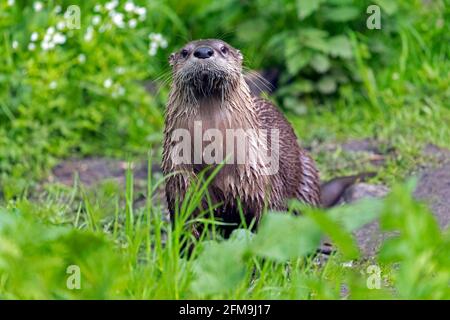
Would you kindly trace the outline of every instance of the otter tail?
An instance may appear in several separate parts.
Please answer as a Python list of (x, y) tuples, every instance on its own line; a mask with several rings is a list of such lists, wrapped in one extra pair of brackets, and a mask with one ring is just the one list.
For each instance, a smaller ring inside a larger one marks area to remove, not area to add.
[(339, 200), (343, 194), (349, 187), (355, 183), (360, 181), (364, 181), (376, 175), (376, 173), (372, 172), (366, 172), (359, 174), (350, 176), (338, 177), (326, 182), (321, 185), (321, 203), (322, 207), (327, 208), (334, 206)]

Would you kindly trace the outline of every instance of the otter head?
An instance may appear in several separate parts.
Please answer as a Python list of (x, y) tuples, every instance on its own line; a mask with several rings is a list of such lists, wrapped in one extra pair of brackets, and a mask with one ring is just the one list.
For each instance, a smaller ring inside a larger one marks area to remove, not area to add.
[(223, 41), (215, 39), (193, 41), (188, 43), (177, 52), (171, 54), (169, 60), (170, 64), (173, 69), (173, 78), (174, 84), (178, 90), (184, 91), (186, 95), (193, 96), (197, 99), (205, 97), (222, 97), (238, 86), (241, 78), (242, 66), (243, 57), (239, 51)]

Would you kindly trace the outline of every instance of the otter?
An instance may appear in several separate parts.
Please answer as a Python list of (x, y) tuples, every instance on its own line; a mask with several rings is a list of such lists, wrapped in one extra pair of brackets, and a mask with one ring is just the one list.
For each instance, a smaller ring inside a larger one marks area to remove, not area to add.
[[(170, 55), (169, 62), (172, 68), (172, 82), (165, 114), (165, 122), (162, 165), (163, 172), (166, 177), (166, 196), (169, 210), (172, 220), (187, 191), (202, 171), (210, 172), (214, 168), (223, 163), (207, 187), (208, 199), (203, 199), (197, 214), (209, 205), (213, 204), (215, 217), (231, 225), (223, 228), (226, 236), (241, 223), (240, 207), (247, 223), (257, 226), (265, 209), (285, 211), (288, 199), (296, 199), (308, 205), (320, 206), (320, 185), (318, 171), (312, 158), (299, 146), (296, 135), (291, 125), (279, 110), (269, 101), (252, 94), (246, 81), (242, 68), (243, 56), (240, 51), (223, 41), (215, 39), (190, 41), (181, 50)], [(214, 142), (218, 146), (212, 155), (223, 154), (216, 162), (207, 161), (205, 152), (209, 143)], [(268, 154), (273, 154), (278, 161), (275, 170), (268, 170), (267, 160)], [(188, 139), (184, 142), (177, 133), (183, 133), (193, 136), (200, 134), (205, 140)], [(181, 152), (180, 146), (182, 142), (191, 149)], [(245, 161), (239, 162), (239, 150), (244, 154)], [(193, 232), (196, 237), (200, 236), (200, 230), (195, 226)], [(229, 130), (239, 133), (232, 137), (227, 134)], [(222, 135), (227, 139), (217, 140), (217, 135)], [(231, 150), (225, 147), (231, 142)], [(244, 148), (238, 144), (243, 141)]]

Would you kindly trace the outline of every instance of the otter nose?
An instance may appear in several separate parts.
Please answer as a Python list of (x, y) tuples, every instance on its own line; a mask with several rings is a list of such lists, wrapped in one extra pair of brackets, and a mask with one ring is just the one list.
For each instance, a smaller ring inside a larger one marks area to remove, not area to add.
[(212, 55), (213, 57), (214, 52), (212, 48), (204, 46), (203, 46), (195, 49), (194, 54), (195, 57), (199, 59), (203, 59), (210, 58)]

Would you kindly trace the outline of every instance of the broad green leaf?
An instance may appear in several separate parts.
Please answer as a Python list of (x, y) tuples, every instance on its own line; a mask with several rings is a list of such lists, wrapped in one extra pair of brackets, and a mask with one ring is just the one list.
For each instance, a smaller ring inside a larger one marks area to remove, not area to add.
[(295, 75), (304, 67), (308, 64), (313, 54), (308, 50), (303, 50), (299, 40), (291, 38), (287, 41), (285, 49), (285, 57), (287, 64), (287, 68), (290, 75)]
[(321, 78), (317, 84), (317, 87), (320, 92), (324, 94), (330, 94), (335, 92), (337, 88), (337, 86), (336, 82), (334, 78), (330, 76), (325, 76)]
[(328, 71), (330, 67), (330, 62), (327, 56), (326, 56), (322, 54), (317, 54), (311, 59), (310, 64), (316, 71), (320, 73), (324, 73)]
[(398, 8), (398, 6), (396, 2), (395, 1), (385, 0), (374, 0), (374, 2), (380, 6), (388, 15), (391, 15), (397, 12)]
[(301, 29), (299, 33), (300, 40), (300, 44), (305, 47), (325, 53), (329, 52), (329, 42), (327, 38), (328, 32), (319, 29), (311, 28)]
[(358, 17), (362, 14), (359, 10), (358, 8), (350, 6), (343, 6), (345, 7), (326, 8), (328, 9), (324, 10), (324, 15), (326, 19), (331, 21), (338, 22), (344, 22), (356, 19)]
[(321, 3), (325, 2), (325, 0), (297, 0), (296, 2), (297, 8), (297, 12), (299, 19), (303, 20), (304, 19), (313, 13), (320, 7)]
[(317, 224), (308, 217), (302, 216), (294, 216), (282, 213), (269, 213), (264, 216), (258, 231), (251, 246), (251, 250), (255, 255), (281, 262), (296, 258), (300, 258), (312, 253), (316, 250), (320, 243), (321, 235), (322, 234)]
[(359, 257), (359, 250), (355, 241), (351, 234), (341, 225), (326, 214), (322, 212), (314, 212), (308, 215), (319, 225), (321, 229), (325, 234), (331, 238), (332, 242), (339, 250), (343, 254), (346, 259), (355, 259)]
[(237, 26), (236, 34), (240, 41), (246, 43), (250, 43), (258, 40), (265, 31), (267, 30), (268, 26), (266, 21), (262, 19), (250, 19), (252, 20), (247, 20)]
[(340, 35), (341, 36), (336, 36), (330, 39), (329, 42), (329, 51), (332, 56), (336, 57), (340, 57), (345, 59), (349, 59), (353, 57), (351, 42), (349, 40), (346, 36)]
[(332, 218), (336, 221), (338, 221), (344, 226), (347, 231), (354, 231), (363, 226), (371, 222), (375, 221), (380, 215), (384, 204), (382, 199), (364, 199), (352, 204), (342, 206), (338, 206), (334, 208), (330, 209), (329, 213)]
[(219, 243), (215, 242), (207, 243), (194, 265), (195, 279), (191, 285), (191, 290), (201, 295), (205, 295), (226, 293), (234, 289), (244, 280), (246, 272), (246, 266), (243, 260), (243, 255), (246, 248), (243, 241), (234, 240), (230, 240)]

